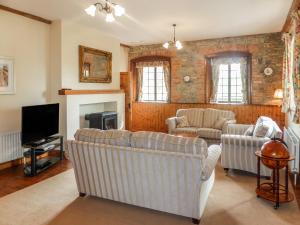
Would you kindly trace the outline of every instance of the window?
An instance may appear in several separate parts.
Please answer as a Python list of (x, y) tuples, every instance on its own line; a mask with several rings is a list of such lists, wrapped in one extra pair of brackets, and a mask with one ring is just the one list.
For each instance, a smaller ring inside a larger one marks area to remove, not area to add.
[(248, 64), (248, 58), (243, 56), (234, 56), (232, 57), (219, 57), (211, 58), (211, 88), (212, 86), (210, 102), (215, 103), (243, 104), (248, 104), (249, 86)]
[(229, 64), (231, 63), (227, 64), (221, 64), (219, 67), (219, 80), (217, 90), (217, 96), (216, 101), (220, 103), (243, 103), (243, 94), (242, 89), (243, 89), (242, 85), (241, 68), (240, 70), (241, 65), (239, 63), (235, 63)]
[(149, 101), (162, 102), (166, 102), (167, 100), (168, 93), (167, 93), (165, 81), (163, 67), (161, 66), (157, 66), (159, 67), (143, 67), (142, 86), (141, 101)]

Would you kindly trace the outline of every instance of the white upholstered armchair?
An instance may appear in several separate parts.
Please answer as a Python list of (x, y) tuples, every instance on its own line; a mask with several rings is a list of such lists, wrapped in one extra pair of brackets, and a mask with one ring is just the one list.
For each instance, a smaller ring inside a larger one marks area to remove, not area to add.
[[(251, 126), (253, 131), (256, 125), (234, 124), (229, 124), (227, 130), (227, 134), (223, 134), (221, 137), (221, 146), (222, 150), (221, 157), (221, 164), (224, 169), (236, 169), (246, 171), (257, 174), (257, 159), (255, 155), (255, 151), (260, 150), (263, 144), (270, 140), (272, 137), (281, 138), (282, 136), (282, 132), (276, 123), (271, 119), (273, 126), (272, 131), (268, 137), (260, 137), (245, 135), (246, 130)], [(271, 176), (272, 171), (266, 167), (261, 163), (261, 176)]]

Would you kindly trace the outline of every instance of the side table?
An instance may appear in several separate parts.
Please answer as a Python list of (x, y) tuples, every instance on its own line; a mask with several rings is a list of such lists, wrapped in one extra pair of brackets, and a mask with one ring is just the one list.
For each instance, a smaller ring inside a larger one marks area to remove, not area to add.
[[(294, 196), (290, 191), (289, 193), (288, 173), (289, 169), (288, 168), (288, 164), (286, 165), (285, 172), (285, 185), (281, 185), (280, 182), (279, 167), (279, 163), (283, 161), (289, 161), (294, 160), (294, 156), (287, 159), (271, 159), (266, 157), (261, 154), (261, 151), (256, 151), (255, 154), (257, 157), (257, 184), (256, 193), (258, 198), (260, 197), (273, 202), (275, 203), (274, 208), (274, 209), (278, 209), (280, 204), (281, 203), (285, 203), (290, 202), (294, 200)], [(273, 177), (272, 182), (267, 182), (261, 183), (260, 180), (260, 169), (261, 159), (265, 159), (272, 160), (277, 163), (277, 168), (273, 169)]]

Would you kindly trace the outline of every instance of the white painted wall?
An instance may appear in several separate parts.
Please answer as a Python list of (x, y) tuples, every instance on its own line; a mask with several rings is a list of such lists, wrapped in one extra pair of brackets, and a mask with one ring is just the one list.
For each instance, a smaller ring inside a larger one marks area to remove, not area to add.
[(25, 105), (45, 104), (50, 97), (47, 87), (49, 83), (49, 76), (50, 36), (50, 29), (49, 25), (1, 10), (0, 11), (0, 25), (1, 29), (0, 38), (0, 56), (5, 56), (14, 58), (14, 72), (16, 80), (16, 95), (0, 95), (0, 132), (16, 131), (21, 129), (21, 107)]
[[(120, 42), (118, 39), (105, 35), (98, 30), (89, 28), (70, 22), (63, 22), (62, 25), (62, 88), (83, 89), (120, 89)], [(79, 70), (78, 47), (80, 45), (110, 52), (112, 52), (112, 83), (105, 84), (93, 83), (79, 83)]]
[(120, 72), (127, 72), (129, 71), (128, 64), (128, 60), (129, 48), (122, 46), (120, 46)]

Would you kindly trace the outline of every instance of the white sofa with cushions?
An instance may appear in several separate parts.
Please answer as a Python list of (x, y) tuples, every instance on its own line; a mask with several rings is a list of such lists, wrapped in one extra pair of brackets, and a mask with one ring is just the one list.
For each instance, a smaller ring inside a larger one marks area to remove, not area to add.
[[(276, 123), (273, 119), (267, 117), (261, 116), (257, 121), (255, 125), (235, 124), (230, 124), (228, 127), (228, 134), (222, 135), (221, 140), (221, 147), (222, 151), (221, 158), (221, 165), (226, 169), (236, 169), (246, 171), (257, 174), (257, 157), (255, 156), (255, 152), (261, 149), (262, 145), (273, 138), (282, 138), (282, 132)], [(261, 176), (271, 176), (272, 171), (266, 167), (261, 163)]]
[(67, 155), (73, 165), (78, 189), (79, 193), (86, 194), (112, 200), (134, 205), (193, 218), (198, 223), (203, 214), (208, 198), (214, 182), (214, 169), (219, 157), (221, 153), (220, 146), (214, 145), (207, 148), (206, 142), (199, 138), (191, 138), (177, 137), (169, 134), (150, 132), (137, 132), (133, 133), (129, 131), (119, 130), (115, 130), (103, 131), (95, 129), (79, 129), (75, 135), (75, 140), (67, 140)]
[[(221, 135), (227, 131), (228, 124), (236, 123), (235, 115), (232, 111), (220, 110), (209, 108), (203, 109), (205, 108), (192, 108), (188, 109), (179, 109), (176, 113), (176, 117), (168, 118), (166, 122), (168, 127), (169, 134), (184, 133), (194, 133), (198, 135), (202, 138), (206, 140), (208, 144), (215, 143), (220, 143)], [(187, 125), (186, 123), (182, 126), (178, 123), (182, 117), (186, 117), (187, 121)]]

